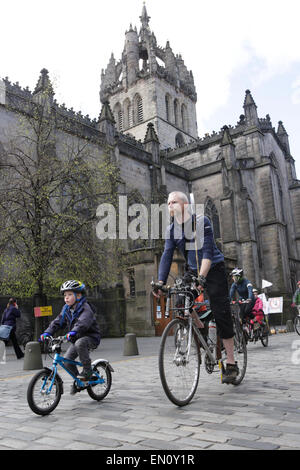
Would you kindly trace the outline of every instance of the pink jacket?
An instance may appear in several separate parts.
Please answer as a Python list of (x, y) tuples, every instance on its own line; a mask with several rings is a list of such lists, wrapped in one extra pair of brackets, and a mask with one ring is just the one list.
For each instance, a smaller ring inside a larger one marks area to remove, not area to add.
[(255, 304), (252, 310), (252, 312), (255, 316), (258, 321), (263, 319), (263, 304), (262, 300), (258, 297), (257, 298)]

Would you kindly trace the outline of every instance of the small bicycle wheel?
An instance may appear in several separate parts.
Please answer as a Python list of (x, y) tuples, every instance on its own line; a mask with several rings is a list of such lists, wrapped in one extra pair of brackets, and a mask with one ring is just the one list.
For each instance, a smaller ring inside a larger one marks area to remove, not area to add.
[(100, 401), (106, 397), (110, 390), (112, 382), (112, 377), (111, 372), (107, 363), (105, 362), (100, 362), (95, 365), (93, 369), (96, 374), (101, 382), (94, 385), (90, 385), (87, 387), (87, 391), (90, 397), (95, 400)]
[(297, 315), (294, 320), (294, 326), (295, 330), (299, 336), (300, 334), (300, 316), (298, 315)]
[(45, 369), (38, 372), (31, 380), (28, 386), (27, 393), (27, 399), (29, 406), (33, 412), (39, 415), (46, 415), (52, 412), (57, 406), (61, 398), (62, 392), (62, 383), (59, 378), (58, 374), (56, 374), (53, 381), (53, 371)]
[(239, 385), (242, 381), (245, 375), (247, 366), (247, 348), (245, 339), (239, 319), (240, 318), (234, 318), (234, 358), (238, 365), (239, 371), (238, 375), (232, 383), (235, 385)]
[[(189, 403), (193, 397), (196, 391), (199, 379), (200, 369), (200, 351), (196, 336), (193, 330), (191, 332), (187, 321), (179, 319), (174, 319), (168, 324), (163, 333), (159, 351), (159, 373), (163, 388), (169, 400), (177, 406), (183, 406)], [(191, 343), (189, 349), (189, 332), (191, 335)]]

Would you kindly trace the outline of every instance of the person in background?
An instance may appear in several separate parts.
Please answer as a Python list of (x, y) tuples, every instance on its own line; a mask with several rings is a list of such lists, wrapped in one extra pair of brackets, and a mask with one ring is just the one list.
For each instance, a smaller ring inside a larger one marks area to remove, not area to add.
[(255, 298), (255, 302), (254, 306), (252, 310), (252, 314), (254, 315), (254, 319), (250, 321), (253, 322), (251, 323), (258, 322), (261, 326), (263, 323), (264, 314), (263, 309), (263, 304), (262, 300), (258, 297), (258, 290), (254, 288), (253, 289), (253, 293)]
[(230, 301), (234, 300), (234, 296), (236, 291), (238, 292), (239, 300), (245, 301), (245, 303), (240, 304), (240, 309), (241, 319), (244, 323), (247, 317), (253, 320), (254, 316), (252, 313), (252, 310), (255, 304), (255, 297), (254, 297), (252, 284), (249, 280), (244, 277), (243, 273), (243, 269), (235, 268), (231, 273), (232, 279), (233, 277), (233, 282), (231, 286), (230, 291), (229, 298), (230, 296)]
[(293, 298), (292, 302), (293, 302), (291, 306), (293, 307), (297, 307), (298, 308), (298, 312), (300, 315), (300, 281), (298, 281), (297, 284), (297, 288), (293, 296)]
[(13, 297), (9, 299), (6, 309), (4, 311), (1, 322), (2, 325), (7, 325), (12, 327), (9, 337), (5, 342), (7, 346), (7, 344), (10, 339), (12, 342), (17, 359), (20, 359), (24, 357), (24, 354), (20, 348), (17, 340), (16, 333), (16, 318), (20, 318), (21, 314), (17, 304), (17, 300)]

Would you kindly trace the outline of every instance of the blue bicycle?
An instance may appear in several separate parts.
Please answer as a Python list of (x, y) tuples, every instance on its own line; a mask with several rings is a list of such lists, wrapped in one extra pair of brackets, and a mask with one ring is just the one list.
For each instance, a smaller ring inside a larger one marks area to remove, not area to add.
[[(92, 362), (93, 376), (89, 381), (85, 382), (77, 378), (67, 367), (68, 363), (78, 366), (83, 366), (80, 362), (70, 360), (61, 356), (61, 347), (62, 343), (67, 341), (64, 336), (54, 338), (50, 336), (48, 339), (48, 348), (49, 354), (53, 359), (52, 368), (46, 367), (33, 376), (28, 386), (27, 395), (27, 399), (29, 406), (33, 412), (39, 415), (46, 415), (52, 412), (56, 408), (60, 401), (61, 397), (64, 392), (63, 387), (63, 381), (57, 371), (58, 364), (74, 379), (73, 387), (76, 393), (86, 389), (92, 399), (99, 401), (105, 398), (108, 394), (110, 390), (112, 382), (112, 376), (113, 368), (106, 359), (97, 359)], [(55, 353), (54, 357), (51, 356), (50, 352)]]

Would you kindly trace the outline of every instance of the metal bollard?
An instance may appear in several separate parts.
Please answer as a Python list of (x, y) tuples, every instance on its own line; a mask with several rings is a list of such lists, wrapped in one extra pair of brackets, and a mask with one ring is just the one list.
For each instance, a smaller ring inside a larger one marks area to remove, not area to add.
[(286, 324), (286, 328), (287, 332), (294, 332), (294, 328), (293, 321), (291, 320), (287, 320)]
[(38, 342), (28, 342), (25, 347), (25, 352), (23, 369), (26, 370), (42, 369), (44, 367), (43, 366), (40, 343)]
[(137, 344), (136, 338), (136, 334), (132, 333), (129, 333), (125, 335), (124, 346), (124, 355), (137, 355), (139, 354)]

